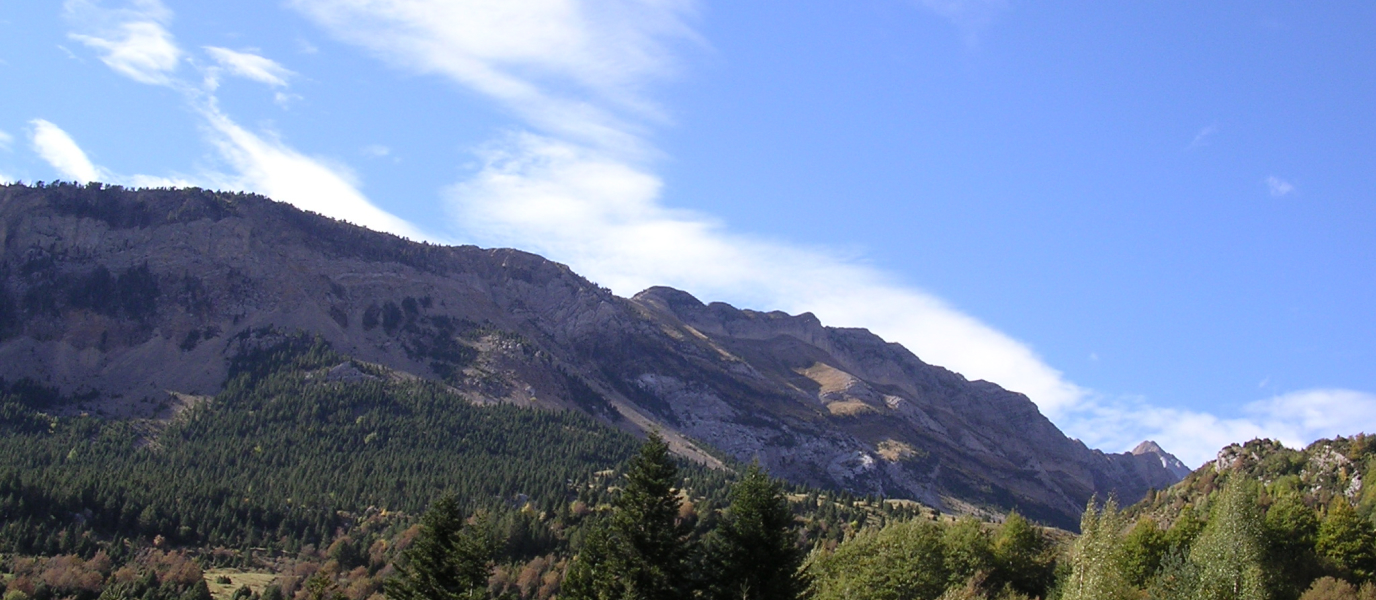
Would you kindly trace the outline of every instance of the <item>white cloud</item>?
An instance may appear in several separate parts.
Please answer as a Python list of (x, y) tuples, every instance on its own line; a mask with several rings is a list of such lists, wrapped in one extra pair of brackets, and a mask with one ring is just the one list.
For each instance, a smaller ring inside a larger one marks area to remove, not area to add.
[(1190, 149), (1206, 146), (1210, 143), (1211, 138), (1219, 132), (1219, 127), (1215, 124), (1210, 124), (1199, 131), (1189, 145)]
[(331, 166), (324, 160), (307, 156), (290, 147), (274, 136), (263, 137), (246, 130), (222, 113), (211, 103), (200, 109), (208, 124), (211, 139), (221, 154), (237, 172), (232, 175), (211, 175), (217, 187), (253, 191), (300, 208), (367, 227), (419, 240), (427, 237), (411, 224), (373, 205), (359, 190), (354, 177), (343, 166)]
[(52, 123), (42, 119), (34, 119), (31, 123), (33, 128), (32, 137), (32, 144), (39, 156), (56, 170), (62, 177), (83, 183), (101, 180), (101, 173), (84, 152), (66, 132)]
[(107, 9), (90, 0), (68, 0), (64, 6), (65, 14), (83, 33), (69, 33), (69, 37), (99, 51), (102, 62), (117, 72), (142, 83), (158, 85), (169, 84), (183, 54), (165, 27), (171, 19), (171, 12), (157, 0), (135, 0), (125, 9)]
[(276, 87), (283, 87), (287, 85), (287, 80), (295, 74), (273, 60), (253, 53), (236, 51), (218, 47), (205, 47), (206, 51), (219, 66), (234, 75)]
[(259, 136), (243, 128), (215, 108), (213, 100), (199, 109), (207, 122), (209, 138), (223, 157), (235, 170), (231, 173), (208, 171), (193, 177), (165, 177), (145, 175), (118, 175), (94, 164), (72, 138), (58, 126), (40, 118), (33, 121), (33, 145), (38, 154), (65, 178), (82, 182), (99, 181), (137, 187), (177, 187), (200, 186), (256, 192), (297, 207), (371, 228), (416, 239), (427, 239), (423, 233), (405, 221), (374, 206), (357, 188), (357, 184), (344, 167), (331, 166), (324, 160), (305, 156), (275, 138)]
[(1282, 197), (1291, 193), (1296, 189), (1293, 184), (1276, 176), (1272, 175), (1267, 177), (1264, 181), (1270, 193), (1274, 197)]
[(144, 175), (125, 176), (114, 173), (93, 163), (87, 155), (67, 132), (51, 122), (41, 119), (31, 120), (33, 147), (40, 157), (57, 171), (64, 178), (84, 183), (94, 181), (138, 187), (184, 187), (196, 184), (191, 180), (179, 177), (164, 177)]
[(13, 140), (13, 136), (5, 131), (0, 130), (0, 150), (10, 151)]
[[(98, 31), (118, 30), (128, 34), (119, 41), (83, 34), (70, 36), (105, 53), (101, 59), (113, 69), (145, 84), (167, 85), (183, 93), (188, 103), (204, 118), (209, 141), (235, 171), (231, 173), (207, 171), (191, 179), (141, 175), (119, 176), (95, 166), (67, 134), (47, 121), (35, 121), (35, 146), (43, 157), (63, 174), (80, 181), (101, 180), (141, 187), (176, 187), (192, 185), (254, 191), (301, 208), (364, 226), (417, 239), (426, 237), (407, 222), (376, 207), (358, 190), (358, 185), (347, 169), (301, 153), (273, 136), (264, 137), (246, 130), (220, 111), (214, 95), (219, 69), (280, 88), (294, 74), (272, 60), (253, 54), (214, 47), (205, 47), (218, 66), (203, 68), (205, 89), (200, 89), (172, 75), (182, 55), (170, 33), (163, 27), (173, 16), (158, 0), (134, 0), (127, 9), (107, 10), (88, 0), (69, 0), (65, 6), (68, 18), (86, 28)], [(293, 98), (278, 92), (276, 100), (282, 104)]]
[(290, 4), (338, 38), (365, 48), (404, 70), (442, 75), (493, 98), (541, 131), (637, 157), (649, 152), (639, 134), (638, 120), (662, 121), (659, 108), (645, 98), (645, 84), (674, 72), (671, 41), (697, 38), (684, 21), (693, 13), (693, 3), (687, 0), (613, 0), (595, 3), (572, 0), (534, 0), (503, 2), (472, 0), (292, 0)]

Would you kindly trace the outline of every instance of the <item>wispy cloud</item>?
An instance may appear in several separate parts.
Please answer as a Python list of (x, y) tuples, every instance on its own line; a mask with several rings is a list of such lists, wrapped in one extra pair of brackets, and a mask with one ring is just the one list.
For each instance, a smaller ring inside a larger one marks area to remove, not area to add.
[(1295, 191), (1296, 187), (1291, 183), (1274, 175), (1270, 175), (1264, 181), (1271, 196), (1276, 197), (1283, 197)]
[(689, 0), (613, 0), (595, 3), (575, 0), (533, 0), (498, 2), (472, 0), (292, 0), (288, 3), (337, 38), (362, 47), (401, 69), (444, 76), (492, 98), (543, 133), (588, 144), (624, 156), (643, 156), (651, 151), (641, 138), (643, 121), (662, 122), (665, 118), (658, 106), (646, 97), (647, 83), (672, 75), (677, 61), (672, 50), (676, 42), (698, 39), (686, 22), (695, 9)]
[(230, 74), (276, 87), (284, 87), (288, 84), (287, 80), (295, 74), (275, 61), (252, 52), (241, 52), (219, 47), (204, 47), (206, 51), (217, 64), (220, 69), (224, 69)]
[(285, 86), (293, 73), (271, 59), (255, 54), (208, 46), (206, 50), (216, 65), (202, 68), (201, 87), (175, 76), (174, 72), (183, 54), (171, 33), (164, 28), (173, 14), (157, 0), (134, 0), (127, 8), (107, 9), (87, 0), (69, 0), (65, 6), (66, 17), (79, 26), (102, 31), (140, 32), (115, 41), (84, 34), (72, 35), (102, 53), (102, 59), (109, 67), (141, 83), (169, 86), (181, 92), (195, 112), (202, 116), (207, 139), (232, 170), (228, 172), (205, 171), (191, 177), (165, 178), (141, 175), (121, 176), (95, 166), (67, 133), (45, 121), (35, 121), (35, 147), (43, 158), (64, 176), (82, 181), (100, 180), (139, 186), (174, 186), (195, 184), (257, 192), (311, 211), (415, 239), (426, 239), (424, 233), (409, 223), (376, 207), (359, 190), (359, 184), (346, 167), (297, 151), (275, 135), (250, 132), (220, 110), (214, 94), (221, 70), (276, 87)]
[(31, 120), (32, 132), (32, 145), (39, 156), (64, 178), (83, 183), (95, 181), (141, 187), (180, 187), (194, 184), (191, 180), (176, 177), (172, 178), (143, 175), (121, 175), (95, 164), (67, 132), (51, 122), (41, 119)]
[(359, 191), (356, 179), (346, 167), (323, 159), (307, 156), (285, 144), (275, 136), (261, 136), (247, 130), (226, 116), (211, 102), (200, 107), (211, 132), (210, 138), (221, 154), (235, 170), (233, 175), (212, 175), (217, 187), (254, 191), (301, 208), (378, 230), (393, 233), (418, 240), (428, 238), (425, 234), (404, 220), (378, 208)]
[(1207, 146), (1213, 137), (1219, 132), (1219, 128), (1217, 124), (1211, 124), (1201, 129), (1197, 133), (1189, 144), (1188, 148), (1192, 149)]
[(1009, 8), (1009, 0), (916, 0), (921, 6), (952, 22), (966, 36), (966, 41), (973, 44), (977, 42), (979, 32), (990, 24), (1001, 13)]
[(68, 0), (64, 5), (65, 16), (78, 27), (78, 31), (70, 33), (69, 37), (97, 51), (102, 62), (117, 72), (141, 83), (160, 85), (167, 85), (181, 61), (182, 53), (165, 27), (171, 20), (172, 14), (159, 0), (135, 0), (123, 9), (108, 9), (90, 0)]
[(390, 156), (392, 154), (392, 150), (388, 146), (380, 144), (372, 144), (361, 149), (362, 154), (371, 158), (382, 158)]
[(10, 151), (13, 143), (13, 136), (5, 131), (0, 130), (0, 150), (6, 151)]
[(101, 180), (101, 173), (84, 152), (66, 132), (52, 123), (42, 119), (35, 119), (30, 123), (33, 128), (31, 140), (35, 151), (64, 178), (83, 183)]

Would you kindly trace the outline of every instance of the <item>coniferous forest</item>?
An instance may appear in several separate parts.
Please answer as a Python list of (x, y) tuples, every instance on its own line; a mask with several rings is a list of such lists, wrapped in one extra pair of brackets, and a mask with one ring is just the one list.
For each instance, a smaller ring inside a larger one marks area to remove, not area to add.
[(951, 518), (909, 503), (784, 485), (750, 464), (719, 472), (674, 460), (662, 439), (641, 440), (580, 414), (468, 403), (438, 382), (410, 379), (336, 353), (321, 340), (302, 334), (259, 331), (231, 366), (229, 381), (217, 396), (186, 402), (166, 421), (103, 421), (80, 412), (81, 401), (28, 381), (0, 382), (0, 548), (6, 600), (115, 599), (331, 600), (473, 598), (1066, 599), (1301, 599), (1376, 598), (1376, 493), (1360, 485), (1376, 472), (1376, 445), (1366, 436), (1317, 443), (1302, 452), (1257, 441), (1136, 504), (1122, 509), (1115, 498), (1089, 504), (1077, 533), (1041, 527), (1014, 513), (1002, 519)]

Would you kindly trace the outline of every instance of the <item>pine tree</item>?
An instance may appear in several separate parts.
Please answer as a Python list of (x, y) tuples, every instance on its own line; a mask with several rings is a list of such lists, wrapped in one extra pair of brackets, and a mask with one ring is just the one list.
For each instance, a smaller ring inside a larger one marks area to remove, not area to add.
[(384, 582), (384, 593), (392, 600), (468, 600), (485, 598), (492, 553), (491, 546), (484, 535), (465, 525), (462, 513), (454, 496), (445, 495), (423, 515), (419, 534), (403, 554), (396, 575)]
[(779, 484), (773, 480), (756, 464), (752, 464), (730, 493), (730, 506), (720, 525), (708, 539), (708, 564), (711, 570), (708, 588), (711, 596), (720, 600), (750, 599), (769, 600), (790, 600), (800, 597), (807, 585), (798, 573), (804, 556), (796, 544), (797, 535), (792, 514)]
[(652, 432), (638, 454), (628, 464), (625, 486), (613, 504), (613, 514), (600, 531), (592, 532), (573, 564), (564, 590), (568, 598), (592, 600), (675, 600), (688, 597), (690, 593), (688, 527), (677, 520), (681, 499), (673, 486), (678, 480), (678, 471), (671, 458), (667, 443), (657, 434)]

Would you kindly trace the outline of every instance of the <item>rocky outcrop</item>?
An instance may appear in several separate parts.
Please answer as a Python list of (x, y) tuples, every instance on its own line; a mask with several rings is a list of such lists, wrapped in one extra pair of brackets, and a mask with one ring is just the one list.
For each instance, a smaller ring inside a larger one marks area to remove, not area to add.
[[(320, 217), (256, 196), (192, 190), (125, 190), (100, 186), (0, 186), (0, 378), (32, 378), (84, 399), (88, 409), (115, 418), (150, 416), (169, 403), (169, 394), (209, 396), (222, 387), (230, 359), (279, 331), (304, 330), (319, 335), (343, 353), (405, 373), (444, 381), (472, 400), (585, 411), (623, 428), (663, 430), (679, 453), (713, 465), (717, 456), (760, 461), (771, 473), (802, 483), (913, 499), (952, 509), (1000, 512), (1015, 508), (1045, 522), (1073, 528), (1088, 497), (1113, 493), (1129, 502), (1179, 479), (1179, 462), (1151, 443), (1127, 454), (1104, 454), (1065, 437), (1025, 396), (927, 364), (901, 346), (861, 329), (826, 327), (813, 316), (743, 310), (721, 303), (705, 304), (678, 289), (652, 288), (628, 299), (615, 296), (559, 264), (516, 250), (423, 245)], [(327, 374), (342, 381), (370, 377), (348, 363)]]

